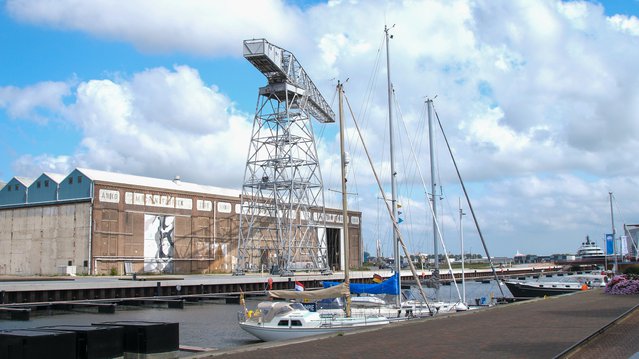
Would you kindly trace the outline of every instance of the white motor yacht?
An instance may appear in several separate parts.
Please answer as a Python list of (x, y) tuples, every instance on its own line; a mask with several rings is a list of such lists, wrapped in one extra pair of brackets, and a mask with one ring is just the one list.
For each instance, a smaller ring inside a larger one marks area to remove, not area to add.
[(532, 280), (508, 280), (504, 281), (514, 298), (539, 297), (557, 295), (578, 292), (600, 287), (605, 287), (609, 279), (604, 272), (593, 272), (586, 274), (579, 274), (564, 276), (557, 280), (542, 280), (538, 279)]
[(255, 312), (245, 312), (238, 322), (241, 328), (260, 339), (266, 341), (286, 340), (314, 335), (336, 333), (352, 330), (359, 328), (389, 324), (389, 320), (383, 316), (349, 317), (349, 318), (309, 311), (302, 304), (293, 302), (260, 302)]
[(586, 236), (586, 242), (582, 242), (582, 243), (577, 252), (576, 257), (581, 259), (590, 258), (597, 258), (604, 257), (604, 252), (600, 247), (596, 245), (594, 241), (590, 241), (589, 236)]

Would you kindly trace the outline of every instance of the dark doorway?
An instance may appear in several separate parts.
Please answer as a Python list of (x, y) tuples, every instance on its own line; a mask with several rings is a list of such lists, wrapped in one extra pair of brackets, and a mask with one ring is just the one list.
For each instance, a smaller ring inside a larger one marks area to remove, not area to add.
[(337, 228), (326, 228), (327, 243), (328, 261), (328, 265), (331, 270), (335, 271), (340, 269), (340, 262), (341, 254), (340, 250), (341, 248), (340, 243), (340, 239), (341, 229)]

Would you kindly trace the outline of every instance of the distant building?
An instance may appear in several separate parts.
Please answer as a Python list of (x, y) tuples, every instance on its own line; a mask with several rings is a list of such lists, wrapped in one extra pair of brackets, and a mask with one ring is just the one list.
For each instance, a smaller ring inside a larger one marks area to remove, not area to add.
[(553, 254), (549, 256), (549, 261), (555, 262), (562, 261), (574, 261), (576, 258), (577, 257), (573, 254)]
[(28, 203), (36, 203), (56, 201), (58, 200), (59, 186), (64, 179), (66, 175), (45, 172), (41, 176), (34, 180), (28, 188)]
[(513, 259), (508, 257), (493, 257), (492, 260), (493, 260), (493, 264), (498, 266), (500, 265), (505, 266), (510, 265), (513, 263)]
[[(44, 173), (34, 180), (14, 176), (0, 191), (0, 274), (45, 275), (60, 273), (120, 274), (145, 272), (187, 274), (192, 273), (231, 273), (236, 263), (239, 231), (240, 191), (184, 182), (178, 179), (167, 180), (79, 168), (66, 175)], [(341, 210), (326, 209), (326, 225), (332, 235), (327, 245), (329, 265), (337, 270), (343, 269), (344, 240), (341, 234)], [(349, 239), (352, 268), (362, 263), (361, 240), (361, 212), (349, 211)]]
[(27, 196), (28, 188), (33, 181), (34, 180), (23, 177), (13, 177), (0, 191), (0, 206), (6, 205), (27, 204)]
[(627, 251), (628, 251), (628, 256), (636, 258), (638, 253), (639, 233), (639, 224), (624, 225), (624, 233)]
[(525, 263), (526, 256), (518, 251), (517, 251), (513, 258), (513, 262), (516, 264), (521, 264)]

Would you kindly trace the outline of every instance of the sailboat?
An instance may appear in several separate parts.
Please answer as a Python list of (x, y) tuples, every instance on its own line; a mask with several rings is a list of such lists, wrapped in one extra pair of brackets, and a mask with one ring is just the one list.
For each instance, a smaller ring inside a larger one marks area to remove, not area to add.
[[(401, 244), (407, 257), (410, 257), (402, 239), (398, 224), (396, 171), (394, 167), (393, 134), (393, 122), (392, 97), (394, 92), (391, 81), (391, 76), (389, 42), (389, 28), (385, 26), (388, 93), (388, 98), (390, 141), (391, 193), (390, 202), (387, 198), (376, 174), (375, 175), (380, 190), (393, 224), (393, 241), (395, 261), (395, 273), (400, 273), (401, 267), (399, 248)], [(433, 99), (426, 100), (428, 107), (428, 117), (430, 148), (432, 199), (429, 205), (433, 221), (435, 268), (433, 275), (437, 280), (439, 270), (438, 251), (438, 238), (441, 243), (448, 265), (449, 275), (453, 273), (450, 261), (446, 253), (446, 249), (437, 220), (435, 197), (436, 187), (433, 179), (435, 178), (434, 165), (433, 130)], [(463, 298), (456, 283), (455, 284), (459, 300), (455, 302), (437, 302), (429, 304), (421, 286), (421, 283), (415, 271), (413, 264), (409, 261), (410, 268), (424, 301), (408, 300), (402, 300), (401, 295), (396, 295), (395, 309), (400, 309), (409, 305), (422, 307), (434, 314), (433, 310), (459, 311), (468, 309), (465, 300), (465, 292)], [(497, 276), (491, 258), (480, 230), (471, 204), (451, 150), (445, 135), (443, 134), (460, 181), (473, 218), (491, 265), (495, 279)], [(401, 286), (401, 276), (398, 276), (397, 283), (399, 289)], [(418, 164), (416, 169), (422, 174)], [(440, 283), (434, 283), (436, 288)], [(368, 151), (364, 148), (369, 158)], [(418, 163), (416, 156), (412, 153)]]
[[(294, 300), (299, 302), (275, 302), (271, 301), (259, 303), (255, 311), (245, 310), (239, 313), (239, 324), (242, 329), (262, 340), (266, 341), (285, 340), (314, 335), (336, 333), (367, 327), (389, 324), (390, 320), (383, 315), (367, 313), (367, 315), (351, 316), (350, 277), (349, 269), (350, 261), (349, 245), (345, 245), (344, 255), (345, 261), (345, 281), (338, 285), (323, 289), (310, 291), (291, 291), (287, 290), (269, 291), (269, 297), (276, 298)], [(348, 239), (348, 232), (346, 188), (346, 164), (344, 146), (344, 125), (342, 99), (343, 91), (342, 84), (338, 82), (339, 101), (340, 137), (342, 184), (343, 234), (343, 238)], [(346, 305), (345, 316), (327, 313), (313, 312), (304, 307), (299, 301), (315, 301), (328, 298), (336, 298), (346, 296)]]
[[(362, 144), (368, 158), (380, 192), (386, 205), (388, 213), (393, 225), (393, 242), (395, 261), (395, 273), (392, 278), (392, 285), (362, 285), (356, 289), (351, 286), (351, 293), (381, 294), (379, 288), (385, 288), (384, 294), (394, 295), (395, 304), (368, 305), (354, 309), (360, 313), (368, 313), (374, 312), (390, 317), (402, 317), (401, 312), (405, 313), (404, 317), (423, 316), (430, 316), (440, 309), (446, 307), (446, 311), (456, 308), (464, 309), (457, 302), (452, 305), (448, 303), (438, 303), (434, 306), (429, 304), (420, 282), (413, 263), (409, 261), (410, 268), (423, 300), (418, 300), (414, 298), (404, 297), (400, 294), (401, 282), (401, 255), (399, 251), (400, 243), (408, 259), (410, 256), (402, 239), (398, 224), (397, 188), (396, 173), (394, 165), (393, 126), (392, 90), (389, 46), (390, 28), (385, 27), (386, 60), (387, 66), (388, 101), (390, 140), (391, 199), (387, 202), (387, 197), (382, 187), (363, 139)], [(337, 283), (325, 282), (324, 287), (339, 284)], [(355, 122), (356, 129), (360, 132), (356, 120)]]
[(348, 285), (344, 284), (326, 289), (299, 292), (284, 290), (270, 291), (269, 295), (274, 298), (289, 299), (297, 300), (295, 302), (267, 301), (259, 303), (255, 311), (248, 311), (240, 312), (239, 324), (242, 329), (264, 341), (289, 340), (314, 335), (338, 333), (365, 327), (385, 325), (391, 322), (383, 316), (372, 315), (359, 317), (346, 317), (317, 312), (308, 310), (300, 301), (314, 301), (326, 298), (335, 298), (349, 295)]

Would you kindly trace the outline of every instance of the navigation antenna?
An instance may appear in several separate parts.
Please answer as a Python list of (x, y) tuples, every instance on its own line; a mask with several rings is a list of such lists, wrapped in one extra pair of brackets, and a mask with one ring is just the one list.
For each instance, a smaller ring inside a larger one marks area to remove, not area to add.
[(270, 43), (264, 39), (244, 40), (243, 56), (267, 77), (268, 85), (260, 87), (242, 189), (237, 264), (233, 274), (241, 275), (245, 272), (257, 272), (267, 270), (272, 274), (291, 275), (296, 271), (315, 271), (328, 272), (323, 185), (310, 117), (322, 123), (334, 123), (335, 114), (310, 78), (292, 53)]

